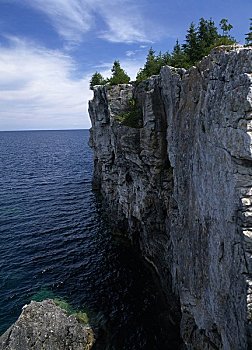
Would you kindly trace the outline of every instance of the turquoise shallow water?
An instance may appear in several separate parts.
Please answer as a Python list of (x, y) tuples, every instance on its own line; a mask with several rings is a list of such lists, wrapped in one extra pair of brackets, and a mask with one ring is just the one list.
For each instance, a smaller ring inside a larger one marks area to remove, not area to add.
[(45, 296), (55, 296), (65, 299), (76, 309), (87, 309), (97, 334), (96, 349), (120, 350), (125, 349), (176, 349), (175, 331), (164, 316), (164, 306), (155, 290), (150, 274), (136, 252), (125, 242), (113, 238), (106, 222), (102, 219), (100, 202), (91, 188), (92, 168), (92, 152), (87, 145), (89, 134), (87, 130), (51, 131), (0, 132), (0, 169), (1, 173), (0, 196), (0, 293), (0, 333), (4, 332), (17, 318), (23, 305), (29, 302), (33, 296), (39, 293)]

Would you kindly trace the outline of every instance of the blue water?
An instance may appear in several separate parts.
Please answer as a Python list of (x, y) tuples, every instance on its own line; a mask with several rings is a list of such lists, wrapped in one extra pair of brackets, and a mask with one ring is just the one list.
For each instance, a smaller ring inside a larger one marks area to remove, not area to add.
[(67, 300), (74, 308), (87, 310), (96, 333), (97, 339), (95, 349), (119, 350), (124, 349), (176, 349), (174, 330), (164, 316), (164, 308), (148, 271), (138, 255), (127, 242), (114, 238), (102, 216), (101, 203), (91, 188), (92, 172), (92, 152), (88, 146), (88, 130), (76, 130), (74, 131), (48, 131), (0, 132), (0, 241), (0, 333), (4, 332), (18, 317), (24, 304), (29, 302), (37, 293), (56, 296)]

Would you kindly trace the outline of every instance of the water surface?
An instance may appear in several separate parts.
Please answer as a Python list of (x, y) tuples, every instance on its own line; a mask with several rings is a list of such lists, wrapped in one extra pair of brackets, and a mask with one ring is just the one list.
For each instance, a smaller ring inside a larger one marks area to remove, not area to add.
[(113, 237), (108, 226), (101, 215), (101, 206), (99, 200), (91, 188), (92, 170), (92, 152), (87, 145), (89, 134), (87, 130), (51, 131), (0, 132), (0, 169), (1, 173), (0, 196), (0, 289), (1, 293), (0, 304), (0, 333), (4, 332), (18, 317), (24, 304), (29, 302), (35, 294), (53, 295), (65, 299), (78, 309), (87, 309), (96, 330), (97, 338), (95, 349), (121, 350), (148, 349), (176, 349), (172, 326), (164, 322), (164, 305), (154, 286), (149, 271), (129, 244)]

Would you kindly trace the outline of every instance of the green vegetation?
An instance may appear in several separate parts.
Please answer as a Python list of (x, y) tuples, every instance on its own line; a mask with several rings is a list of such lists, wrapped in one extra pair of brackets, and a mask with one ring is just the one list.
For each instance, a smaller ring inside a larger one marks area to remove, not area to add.
[(32, 297), (32, 300), (39, 302), (44, 300), (47, 299), (52, 299), (57, 306), (58, 306), (65, 311), (66, 311), (67, 315), (71, 315), (75, 316), (78, 321), (84, 324), (88, 324), (89, 320), (87, 314), (82, 310), (75, 310), (66, 300), (56, 297), (54, 293), (51, 291), (47, 289), (43, 288)]
[(84, 324), (88, 324), (89, 320), (87, 315), (84, 311), (80, 310), (75, 310), (68, 302), (63, 299), (57, 298), (53, 299), (53, 300), (55, 304), (65, 311), (66, 311), (67, 315), (72, 315), (80, 322)]
[[(197, 26), (193, 23), (190, 24), (185, 37), (184, 43), (180, 44), (178, 40), (176, 42), (172, 52), (170, 54), (168, 51), (164, 53), (160, 52), (156, 55), (152, 47), (149, 49), (144, 67), (139, 70), (135, 81), (138, 83), (150, 77), (159, 73), (162, 66), (169, 65), (178, 68), (189, 68), (201, 60), (204, 56), (208, 55), (213, 48), (223, 45), (231, 45), (236, 44), (236, 40), (229, 34), (233, 27), (226, 18), (221, 19), (219, 25), (219, 29), (211, 18), (207, 20), (201, 17)], [(114, 62), (112, 70), (112, 75), (110, 79), (104, 79), (100, 73), (96, 72), (92, 77), (90, 84), (90, 90), (96, 85), (103, 85), (107, 83), (111, 85), (130, 83), (130, 78), (121, 67), (118, 60)], [(252, 18), (250, 18), (250, 23), (249, 32), (246, 34), (245, 41), (246, 46), (252, 45)], [(132, 114), (124, 115), (123, 120), (133, 120), (133, 111)]]
[(99, 72), (95, 72), (92, 76), (90, 82), (90, 89), (93, 90), (95, 85), (104, 85), (108, 83), (110, 85), (124, 84), (128, 84), (130, 82), (130, 78), (127, 74), (121, 67), (120, 62), (117, 60), (115, 60), (113, 66), (111, 70), (112, 74), (111, 78), (107, 79), (104, 78)]
[(94, 86), (99, 85), (105, 85), (107, 83), (107, 79), (103, 79), (105, 78), (98, 72), (95, 72), (92, 76), (91, 80), (90, 81), (90, 89), (93, 90), (94, 88)]
[(163, 54), (160, 52), (158, 56), (155, 56), (155, 51), (151, 48), (150, 47), (146, 60), (146, 62), (143, 69), (142, 69), (138, 72), (136, 80), (141, 81), (145, 80), (150, 76), (158, 74), (162, 66), (170, 63), (170, 61), (171, 57), (169, 53), (165, 53)]
[(188, 68), (194, 65), (210, 52), (212, 48), (222, 45), (231, 45), (236, 43), (235, 39), (231, 37), (229, 33), (233, 26), (229, 23), (227, 19), (222, 19), (219, 24), (222, 34), (218, 34), (218, 29), (212, 19), (208, 20), (201, 18), (197, 26), (193, 23), (191, 23), (185, 37), (185, 42), (181, 45), (177, 40), (175, 45), (171, 54), (167, 52), (163, 54), (161, 52), (157, 55), (155, 55), (155, 51), (151, 48), (149, 50), (144, 68), (140, 69), (137, 75), (136, 81), (139, 82), (144, 80), (151, 76), (159, 73), (162, 66), (169, 65), (178, 68)]
[(136, 99), (133, 98), (128, 101), (128, 105), (125, 111), (116, 117), (115, 119), (123, 125), (128, 126), (134, 128), (138, 128), (142, 127), (142, 111)]
[(252, 18), (250, 18), (250, 23), (249, 32), (246, 34), (245, 41), (246, 46), (250, 46), (251, 45), (252, 47)]
[(110, 85), (124, 84), (128, 84), (130, 82), (130, 78), (125, 71), (121, 68), (120, 63), (118, 60), (115, 60), (113, 66), (111, 70), (112, 71), (112, 75), (110, 79), (107, 81), (111, 84)]
[(228, 19), (224, 19), (224, 17), (220, 22), (220, 27), (222, 30), (222, 36), (228, 36), (230, 31), (233, 27), (232, 25), (228, 23)]

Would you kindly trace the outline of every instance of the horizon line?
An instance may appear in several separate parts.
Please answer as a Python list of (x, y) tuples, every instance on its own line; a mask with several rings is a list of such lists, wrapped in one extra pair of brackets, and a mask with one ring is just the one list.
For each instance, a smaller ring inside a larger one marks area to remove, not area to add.
[(38, 131), (71, 131), (84, 130), (88, 130), (91, 128), (77, 128), (75, 129), (28, 129), (12, 130), (0, 130), (0, 132), (21, 132)]

